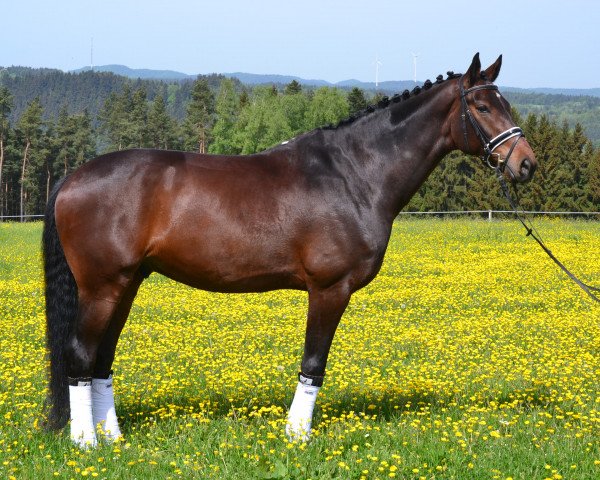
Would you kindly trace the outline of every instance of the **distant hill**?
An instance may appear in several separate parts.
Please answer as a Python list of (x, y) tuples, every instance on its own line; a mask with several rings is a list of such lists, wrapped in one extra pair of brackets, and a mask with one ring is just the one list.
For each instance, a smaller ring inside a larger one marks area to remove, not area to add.
[(559, 88), (552, 88), (540, 87), (523, 89), (525, 88), (507, 87), (500, 87), (504, 92), (525, 93), (534, 93), (552, 95), (581, 96), (587, 96), (600, 97), (600, 88), (581, 89)]
[(332, 86), (332, 84), (323, 80), (304, 79), (296, 76), (272, 74), (257, 74), (238, 72), (232, 73), (223, 73), (224, 76), (231, 78), (236, 78), (245, 84), (251, 85), (272, 84), (280, 84), (285, 85), (295, 80), (303, 85), (318, 86), (316, 87), (327, 86)]
[(378, 91), (385, 94), (392, 95), (406, 89), (410, 89), (414, 88), (416, 84), (412, 81), (388, 81), (382, 82), (376, 87), (374, 82), (363, 82), (355, 79), (351, 79), (333, 83), (324, 80), (312, 79), (305, 79), (297, 76), (279, 75), (272, 74), (268, 75), (254, 74), (238, 72), (232, 73), (223, 73), (225, 77), (236, 78), (243, 83), (249, 85), (257, 85), (266, 84), (285, 85), (294, 80), (305, 86), (316, 87), (333, 87), (345, 89), (350, 89), (356, 87), (372, 92)]
[[(374, 82), (367, 82), (351, 79), (333, 83), (324, 80), (314, 79), (305, 79), (297, 76), (274, 74), (258, 74), (238, 72), (220, 74), (230, 78), (236, 78), (241, 82), (248, 85), (270, 84), (285, 85), (295, 80), (303, 85), (316, 87), (329, 86), (341, 88), (350, 88), (357, 87), (369, 91), (379, 91), (385, 94), (392, 94), (400, 92), (406, 89), (412, 89), (416, 85), (422, 85), (421, 80), (416, 83), (409, 80), (389, 81), (379, 82), (377, 89)], [(132, 69), (123, 65), (94, 66), (93, 70), (97, 72), (109, 72), (122, 76), (134, 79), (169, 80), (180, 80), (193, 79), (198, 76), (170, 70)], [(522, 88), (502, 86), (501, 89), (506, 92), (525, 93), (538, 93), (556, 95), (581, 96), (589, 96), (600, 97), (600, 88), (580, 89), (536, 87), (537, 88)], [(71, 72), (76, 73), (89, 71), (91, 67), (85, 67)]]
[[(241, 72), (222, 73), (225, 77), (238, 79), (242, 83), (248, 85), (259, 85), (266, 84), (285, 85), (295, 80), (304, 86), (319, 87), (327, 86), (348, 89), (356, 87), (369, 91), (379, 91), (385, 94), (393, 94), (408, 89), (412, 89), (416, 84), (412, 81), (390, 81), (380, 82), (377, 88), (374, 82), (364, 82), (354, 79), (346, 80), (334, 83), (317, 79), (305, 79), (297, 76), (274, 74), (257, 74)], [(160, 80), (165, 81), (194, 79), (198, 75), (191, 75), (180, 72), (168, 70), (133, 69), (123, 65), (102, 65), (93, 67), (93, 72), (107, 72), (132, 79), (153, 80)], [(91, 67), (82, 67), (69, 73), (80, 73), (92, 71)]]
[(86, 67), (71, 71), (70, 73), (80, 73), (92, 71), (97, 72), (107, 72), (133, 79), (158, 80), (182, 80), (195, 78), (195, 75), (190, 75), (176, 71), (166, 70), (137, 69), (133, 69), (123, 65), (104, 65), (102, 66)]

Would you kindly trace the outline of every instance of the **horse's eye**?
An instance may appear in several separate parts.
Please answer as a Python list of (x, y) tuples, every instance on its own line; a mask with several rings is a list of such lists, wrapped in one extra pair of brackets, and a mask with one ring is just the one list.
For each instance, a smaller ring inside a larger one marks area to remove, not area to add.
[(488, 110), (487, 106), (480, 104), (481, 105), (477, 105), (476, 108), (479, 112), (484, 113), (489, 113), (489, 108)]

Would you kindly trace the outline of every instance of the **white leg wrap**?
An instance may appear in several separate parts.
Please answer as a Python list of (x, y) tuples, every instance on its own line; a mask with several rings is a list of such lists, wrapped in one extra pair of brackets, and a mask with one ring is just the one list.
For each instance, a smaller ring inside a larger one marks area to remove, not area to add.
[(286, 428), (286, 436), (292, 441), (307, 441), (310, 437), (313, 412), (316, 400), (320, 387), (308, 385), (298, 382), (293, 401), (288, 414), (288, 418)]
[(69, 385), (70, 410), (71, 422), (70, 427), (71, 437), (72, 441), (82, 448), (95, 447), (97, 443), (92, 412), (92, 386), (90, 381), (86, 382), (80, 381), (77, 386)]
[(113, 383), (112, 375), (107, 379), (93, 379), (91, 392), (92, 398), (93, 423), (96, 427), (100, 423), (100, 428), (103, 435), (107, 440), (113, 441), (121, 437), (121, 432), (119, 426), (115, 408), (114, 400)]

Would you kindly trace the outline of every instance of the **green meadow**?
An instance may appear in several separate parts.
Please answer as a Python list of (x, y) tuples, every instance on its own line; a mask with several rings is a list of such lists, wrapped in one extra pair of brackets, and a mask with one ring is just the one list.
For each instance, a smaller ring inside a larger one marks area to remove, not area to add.
[[(0, 223), (0, 479), (177, 479), (565, 479), (600, 479), (600, 309), (551, 262), (515, 221), (404, 219), (396, 222), (382, 271), (370, 285), (354, 295), (336, 334), (315, 414), (313, 437), (308, 443), (290, 443), (283, 432), (301, 358), (307, 303), (306, 293), (285, 290), (253, 295), (224, 295), (195, 290), (154, 274), (141, 287), (120, 342), (114, 369), (117, 409), (125, 439), (90, 450), (79, 450), (69, 440), (68, 431), (52, 435), (40, 429), (46, 386), (44, 299), (40, 250), (41, 224)], [(534, 220), (553, 252), (587, 282), (600, 285), (600, 224), (596, 221)]]

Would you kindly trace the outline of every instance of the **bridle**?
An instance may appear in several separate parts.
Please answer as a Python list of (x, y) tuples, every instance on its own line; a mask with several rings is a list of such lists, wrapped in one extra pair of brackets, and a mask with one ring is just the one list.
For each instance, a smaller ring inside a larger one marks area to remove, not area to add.
[[(482, 161), (491, 168), (495, 170), (500, 169), (502, 172), (506, 166), (511, 155), (520, 139), (525, 135), (520, 127), (511, 127), (491, 139), (486, 133), (473, 115), (468, 105), (466, 97), (471, 93), (481, 90), (493, 90), (498, 91), (498, 87), (494, 84), (480, 85), (474, 86), (465, 90), (463, 82), (464, 74), (459, 79), (459, 90), (462, 107), (462, 114), (461, 114), (465, 147), (468, 148), (467, 121), (467, 117), (471, 125), (483, 148)], [(505, 158), (502, 158), (500, 154), (493, 152), (501, 145), (513, 138), (515, 138)], [(495, 157), (495, 163), (492, 163), (492, 157)]]
[[(504, 176), (504, 171), (507, 167), (510, 174), (515, 179), (514, 173), (508, 165), (508, 161), (517, 144), (524, 134), (520, 127), (512, 127), (504, 131), (495, 137), (490, 139), (473, 115), (466, 100), (466, 96), (478, 90), (498, 90), (498, 86), (491, 84), (475, 86), (465, 90), (463, 83), (464, 75), (459, 78), (459, 89), (462, 108), (462, 119), (465, 147), (469, 148), (466, 119), (468, 118), (484, 150), (482, 157), (483, 162), (495, 171), (503, 193), (521, 224), (525, 227), (528, 236), (532, 237), (552, 260), (581, 288), (596, 302), (600, 302), (600, 298), (593, 292), (600, 292), (600, 288), (585, 283), (570, 271), (550, 250), (545, 244), (539, 234), (530, 222), (523, 217), (520, 212), (521, 208), (517, 199), (512, 196)], [(496, 148), (513, 138), (515, 138), (505, 158), (494, 152)], [(491, 160), (494, 155), (497, 159), (494, 165)]]

